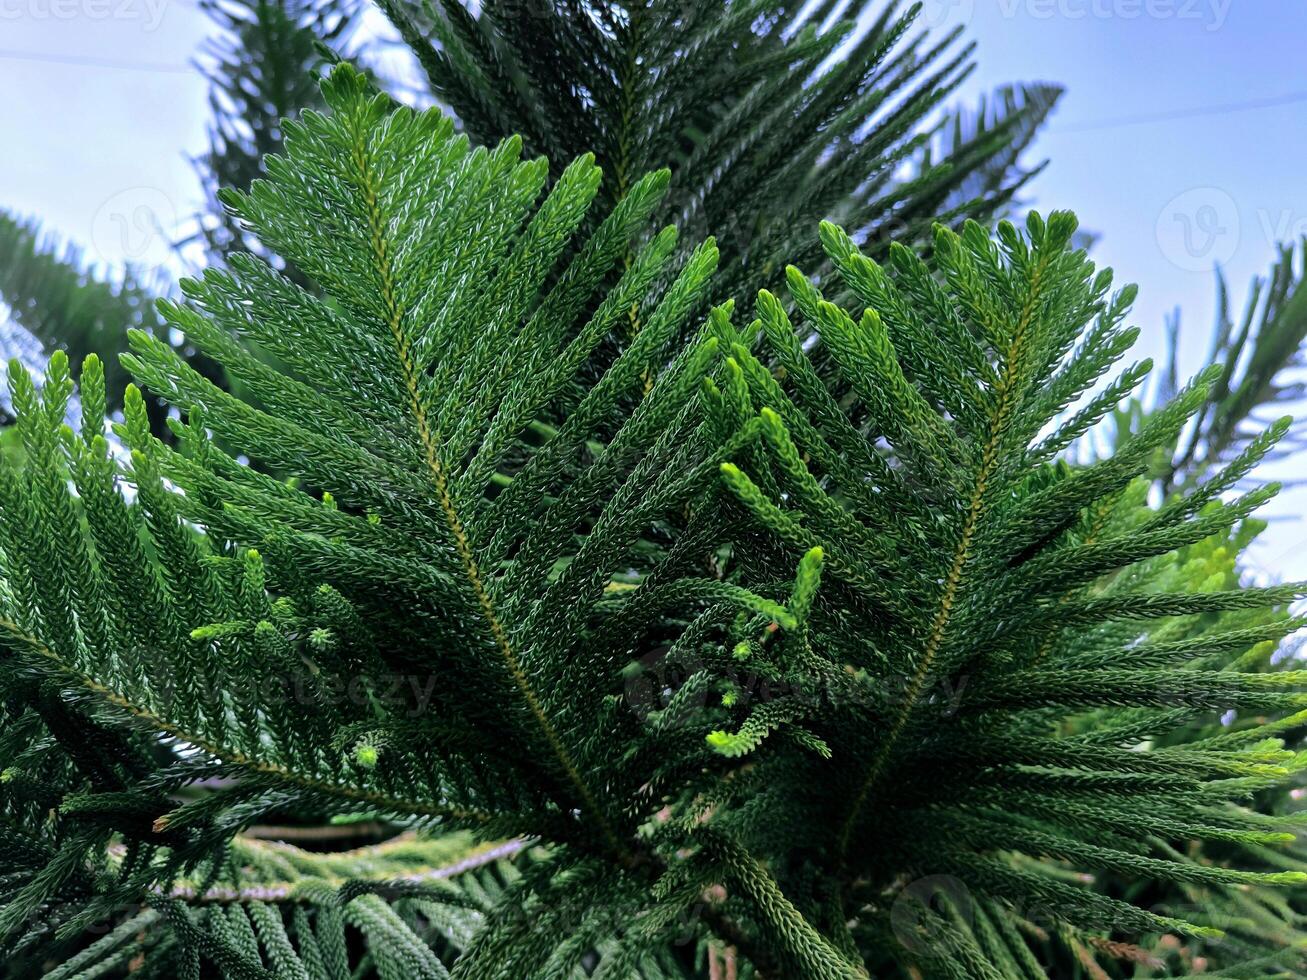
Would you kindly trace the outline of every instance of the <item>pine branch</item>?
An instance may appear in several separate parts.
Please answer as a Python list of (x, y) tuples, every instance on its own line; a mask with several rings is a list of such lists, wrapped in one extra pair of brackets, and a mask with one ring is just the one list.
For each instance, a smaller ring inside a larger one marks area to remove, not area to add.
[[(1282, 419), (1158, 500), (1157, 467), (1208, 408), (1228, 371), (1209, 367), (1101, 455), (1063, 457), (1145, 381), (1145, 364), (1111, 374), (1138, 334), (1125, 323), (1133, 296), (1077, 249), (1074, 217), (936, 229), (923, 257), (902, 244), (865, 250), (833, 223), (789, 229), (775, 243), (820, 271), (816, 281), (787, 267), (788, 302), (760, 291), (756, 320), (737, 328), (729, 296), (770, 272), (700, 245), (654, 228), (673, 174), (636, 175), (646, 155), (688, 142), (676, 174), (704, 173), (703, 221), (727, 198), (761, 206), (789, 187), (799, 217), (876, 159), (921, 161), (923, 179), (893, 187), (874, 174), (861, 200), (945, 199), (964, 186), (934, 182), (918, 120), (948, 96), (968, 56), (908, 35), (909, 21), (888, 14), (852, 42), (855, 57), (800, 91), (767, 80), (835, 43), (817, 30), (785, 36), (773, 8), (652, 9), (550, 8), (545, 47), (505, 44), (525, 29), (495, 5), (479, 17), (446, 7), (427, 61), (480, 126), (505, 124), (544, 91), (527, 139), (565, 146), (620, 111), (618, 194), (593, 158), (523, 160), (521, 138), (475, 148), (441, 112), (399, 108), (350, 66), (337, 66), (255, 180), (223, 201), (266, 258), (237, 254), (160, 306), (163, 323), (223, 367), (232, 387), (218, 386), (158, 335), (136, 330), (123, 366), (172, 407), (167, 443), (153, 432), (143, 392), (128, 385), (110, 447), (106, 367), (93, 355), (81, 364), (78, 426), (67, 423), (75, 387), (67, 355), (54, 354), (41, 384), (15, 363), (9, 385), (22, 466), (0, 466), (0, 929), (14, 970), (199, 977), (574, 977), (700, 980), (723, 942), (744, 974), (805, 979), (909, 974), (1009, 979), (1150, 962), (1193, 973), (1186, 936), (1230, 976), (1301, 967), (1303, 868), (1291, 778), (1304, 767), (1307, 672), (1290, 669), (1300, 585), (1246, 588), (1238, 562), (1276, 485), (1234, 494), (1291, 431)], [(255, 840), (259, 827), (319, 826), (337, 817), (395, 830), (393, 840), (338, 854)], [(998, 117), (954, 134), (953, 152), (976, 163), (1023, 134)], [(560, 90), (550, 51), (597, 54), (568, 68), (603, 86)], [(658, 102), (663, 120), (704, 125), (694, 135), (640, 124)], [(723, 86), (719, 102), (693, 103), (698, 69)], [(1155, 898), (1190, 905), (1186, 918), (1167, 914)]]
[(563, 1), (528, 6), (500, 0), (471, 9), (459, 0), (423, 6), (402, 0), (386, 0), (381, 6), (424, 68), (434, 95), (453, 110), (470, 136), (487, 143), (522, 133), (529, 151), (543, 153), (556, 164), (591, 150), (607, 172), (600, 197), (610, 205), (621, 199), (638, 173), (672, 162), (675, 186), (658, 217), (675, 221), (691, 242), (711, 233), (720, 241), (725, 262), (719, 279), (721, 294), (746, 303), (760, 286), (771, 286), (784, 261), (820, 259), (812, 229), (821, 217), (836, 216), (878, 257), (893, 239), (917, 241), (936, 218), (985, 217), (1003, 210), (1036, 170), (1024, 170), (1019, 159), (1055, 103), (1060, 91), (1048, 85), (1003, 90), (973, 113), (955, 111), (933, 139), (926, 119), (956, 88), (969, 69), (970, 47), (954, 48), (955, 34), (929, 46), (925, 34), (912, 34), (918, 7), (854, 5), (823, 30), (831, 10), (789, 9), (777, 4), (674, 5), (606, 2), (589, 6)]

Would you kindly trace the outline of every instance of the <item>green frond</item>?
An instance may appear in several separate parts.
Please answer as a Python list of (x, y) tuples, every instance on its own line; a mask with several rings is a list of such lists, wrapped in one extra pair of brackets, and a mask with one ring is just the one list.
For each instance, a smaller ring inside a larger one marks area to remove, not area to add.
[[(1001, 225), (994, 240), (978, 225), (935, 232), (935, 276), (915, 256), (897, 247), (881, 266), (830, 223), (820, 233), (839, 280), (822, 279), (822, 288), (855, 299), (847, 313), (793, 267), (787, 281), (798, 322), (766, 291), (758, 301), (759, 353), (736, 344), (720, 375), (746, 378), (762, 435), (755, 450), (722, 467), (723, 482), (744, 512), (726, 572), (742, 583), (799, 549), (820, 548), (830, 573), (805, 623), (812, 659), (788, 661), (737, 732), (714, 731), (709, 742), (726, 755), (749, 753), (750, 770), (722, 793), (714, 823), (781, 868), (788, 827), (802, 826), (813, 860), (779, 879), (786, 892), (807, 897), (804, 914), (834, 938), (850, 917), (866, 925), (868, 945), (853, 941), (872, 972), (916, 967), (932, 974), (1022, 976), (1024, 953), (999, 952), (997, 925), (981, 932), (971, 905), (988, 902), (1005, 918), (1016, 909), (1050, 906), (1063, 929), (1216, 934), (1206, 923), (1163, 919), (1085, 886), (1060, 883), (1061, 868), (1173, 884), (1297, 886), (1295, 873), (1229, 864), (1187, 863), (1159, 851), (1157, 841), (1202, 839), (1232, 845), (1284, 847), (1294, 836), (1242, 807), (1247, 779), (1269, 787), (1303, 765), (1273, 734), (1293, 727), (1307, 695), (1302, 672), (1234, 670), (1244, 653), (1297, 627), (1278, 610), (1307, 593), (1301, 585), (1243, 588), (1207, 567), (1200, 550), (1229, 537), (1278, 489), (1273, 485), (1231, 500), (1229, 493), (1288, 431), (1281, 420), (1203, 485), (1150, 509), (1131, 489), (1204, 404), (1222, 369), (1209, 368), (1108, 457), (1076, 465), (1052, 460), (1139, 384), (1146, 368), (1135, 368), (1092, 396), (1078, 415), (1064, 413), (1123, 354), (1137, 332), (1123, 324), (1133, 290), (1109, 293), (1111, 281), (1073, 247), (1074, 218), (1032, 215), (1024, 232)], [(956, 881), (967, 899), (966, 922), (938, 919), (931, 956), (895, 937), (895, 888), (934, 875)], [(1228, 711), (1250, 717), (1248, 740), (1176, 738)], [(828, 749), (828, 763), (762, 736), (781, 723), (805, 728)], [(1157, 778), (1178, 780), (1163, 798), (1139, 795)], [(829, 685), (831, 674), (852, 679), (856, 694)], [(1108, 779), (1121, 779), (1121, 796), (1103, 793)], [(797, 339), (810, 330), (817, 342), (802, 350)], [(892, 938), (873, 940), (880, 920)]]
[[(676, 179), (658, 213), (660, 220), (674, 221), (691, 242), (713, 234), (723, 246), (717, 293), (747, 302), (759, 287), (774, 285), (786, 261), (821, 261), (813, 229), (818, 219), (834, 216), (879, 256), (892, 240), (919, 241), (935, 219), (987, 218), (1004, 210), (1037, 168), (1027, 170), (1019, 159), (1058, 100), (1060, 89), (1043, 85), (1007, 87), (973, 109), (953, 109), (940, 124), (931, 122), (970, 71), (971, 48), (954, 33), (934, 39), (916, 22), (919, 6), (894, 3), (788, 7), (772, 2), (677, 4), (630, 2), (524, 4), (506, 0), (474, 5), (457, 0), (426, 5), (408, 0), (385, 0), (380, 4), (423, 67), (435, 97), (451, 108), (468, 134), (486, 144), (520, 133), (529, 151), (547, 156), (559, 174), (564, 161), (591, 150), (605, 171), (599, 199), (609, 208), (627, 194), (640, 173), (671, 164)], [(643, 320), (637, 313), (630, 321), (633, 333)]]
[[(57, 916), (74, 924), (116, 896), (154, 887), (175, 948), (234, 975), (301, 975), (326, 949), (286, 938), (283, 919), (256, 905), (222, 919), (187, 908), (211, 889), (176, 884), (209, 865), (222, 881), (221, 855), (241, 828), (294, 809), (379, 815), (394, 822), (473, 828), (486, 837), (541, 834), (581, 861), (617, 861), (626, 903), (647, 904), (648, 878), (662, 860), (637, 833), (659, 804), (643, 797), (652, 759), (612, 757), (610, 744), (647, 737), (638, 713), (611, 705), (630, 655), (660, 643), (663, 608), (727, 607), (793, 627), (798, 621), (783, 601), (690, 573), (671, 533), (713, 480), (722, 456), (693, 410), (717, 343), (710, 339), (667, 353), (702, 311), (718, 252), (710, 241), (674, 268), (670, 232), (654, 237), (626, 271), (612, 272), (666, 190), (666, 173), (653, 173), (576, 244), (600, 183), (595, 163), (583, 156), (547, 190), (543, 161), (521, 161), (519, 141), (474, 150), (441, 113), (397, 110), (352, 69), (339, 66), (323, 85), (328, 110), (285, 123), (286, 154), (266, 160), (267, 177), (226, 198), (235, 216), (317, 283), (318, 295), (249, 258), (183, 286), (185, 302), (160, 304), (164, 319), (222, 365), (244, 397), (215, 385), (149, 332), (133, 332), (129, 370), (180, 410), (172, 448), (150, 433), (142, 392), (129, 386), (117, 432), (131, 456), (116, 456), (99, 432), (72, 433), (63, 422), (72, 385), (65, 357), (55, 355), (40, 391), (21, 367), (10, 372), (18, 425), (31, 466), (3, 472), (3, 642), (8, 683), (49, 692), (34, 724), (67, 728), (54, 779), (80, 795), (39, 835), (55, 856), (19, 878), (0, 915), (9, 939), (112, 840), (123, 839), (132, 859), (102, 869)], [(358, 898), (342, 912), (347, 925), (396, 938), (371, 956), (381, 976), (444, 975), (439, 956), (403, 931), (389, 904)], [(644, 330), (587, 388), (576, 379), (633, 302), (649, 310)], [(83, 368), (84, 412), (94, 428), (104, 413), (104, 374), (94, 358)], [(251, 354), (252, 343), (273, 348), (278, 366)], [(654, 933), (639, 955), (652, 955), (665, 933)], [(222, 785), (194, 796), (197, 779)], [(616, 575), (636, 588), (609, 590)], [(28, 758), (13, 773), (39, 772)]]
[[(10, 364), (13, 458), (0, 459), (0, 946), (14, 975), (366, 979), (826, 980), (832, 977), (1276, 976), (1305, 971), (1307, 856), (1300, 845), (1307, 675), (1293, 657), (1305, 585), (1253, 582), (1240, 563), (1278, 486), (1248, 484), (1294, 433), (1286, 418), (1255, 434), (1225, 424), (1269, 401), (1293, 331), (1288, 273), (1244, 382), (1218, 363), (1144, 411), (1148, 362), (1117, 369), (1139, 333), (1126, 323), (1135, 292), (1092, 265), (1070, 213), (1032, 214), (1022, 228), (959, 221), (1006, 207), (1023, 182), (1018, 157), (1054, 99), (1031, 88), (923, 130), (968, 70), (969, 48), (914, 32), (915, 7), (842, 26), (838, 6), (493, 4), (386, 7), (454, 113), (401, 107), (344, 63), (307, 92), (302, 69), (336, 59), (309, 35), (350, 25), (354, 10), (318, 3), (227, 11), (242, 37), (277, 31), (296, 73), (233, 70), (232, 99), (291, 118), (237, 146), (214, 263), (130, 332), (125, 389), (110, 351), (54, 350), (44, 375)], [(62, 297), (104, 293), (35, 248)]]

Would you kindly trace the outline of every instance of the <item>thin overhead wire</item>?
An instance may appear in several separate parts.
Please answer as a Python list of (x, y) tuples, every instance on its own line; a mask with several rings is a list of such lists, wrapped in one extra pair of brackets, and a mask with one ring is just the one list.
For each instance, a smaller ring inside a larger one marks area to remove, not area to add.
[(197, 71), (194, 65), (179, 63), (147, 62), (122, 60), (89, 55), (66, 55), (55, 53), (26, 51), (10, 49), (0, 49), (0, 59), (13, 60), (109, 69), (172, 74), (191, 74)]
[(1307, 102), (1307, 90), (1275, 96), (1213, 105), (1170, 109), (1128, 116), (1124, 116), (1064, 126), (1051, 126), (1051, 130), (1064, 133), (1093, 131), (1124, 127), (1139, 124), (1236, 113)]

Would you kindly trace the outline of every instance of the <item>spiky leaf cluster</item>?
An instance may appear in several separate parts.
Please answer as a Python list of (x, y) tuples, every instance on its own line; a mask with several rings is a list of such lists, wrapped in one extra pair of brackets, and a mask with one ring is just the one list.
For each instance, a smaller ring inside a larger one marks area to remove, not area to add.
[[(216, 32), (205, 41), (199, 64), (209, 85), (209, 148), (194, 160), (206, 201), (205, 212), (195, 216), (198, 227), (190, 237), (173, 245), (183, 252), (199, 241), (208, 260), (220, 263), (231, 250), (259, 250), (259, 242), (247, 236), (216, 199), (221, 187), (246, 188), (261, 172), (261, 159), (281, 146), (281, 120), (307, 107), (321, 107), (316, 71), (324, 62), (319, 44), (344, 45), (360, 13), (354, 0), (253, 0), (249, 3), (207, 2), (200, 4)], [(57, 349), (66, 350), (75, 364), (95, 352), (105, 369), (110, 412), (120, 411), (126, 376), (119, 363), (129, 329), (158, 330), (161, 324), (153, 302), (172, 291), (174, 275), (164, 268), (111, 270), (88, 263), (81, 250), (42, 231), (38, 224), (0, 213), (0, 298), (8, 307), (11, 321), (36, 339), (47, 355)], [(165, 405), (152, 399), (149, 404), (154, 431), (167, 438)], [(218, 380), (217, 366), (184, 346), (179, 347), (199, 370)], [(4, 336), (5, 359), (25, 355), (21, 338)], [(174, 228), (157, 228), (159, 234), (172, 235)]]
[[(76, 932), (87, 916), (204, 861), (239, 827), (292, 806), (476, 827), (485, 835), (542, 834), (561, 845), (562, 866), (634, 868), (604, 883), (599, 916), (647, 897), (650, 856), (633, 853), (636, 830), (650, 815), (653, 757), (636, 714), (610, 695), (649, 621), (667, 603), (779, 608), (744, 589), (690, 574), (696, 551), (677, 551), (673, 527), (727, 454), (690, 409), (715, 343), (695, 343), (665, 358), (666, 343), (702, 304), (717, 252), (705, 243), (657, 297), (647, 287), (668, 272), (676, 232), (658, 232), (606, 294), (596, 294), (666, 189), (666, 172), (645, 177), (589, 237), (572, 242), (599, 186), (598, 167), (581, 157), (547, 190), (544, 160), (522, 161), (518, 140), (474, 150), (440, 113), (394, 112), (352, 69), (340, 68), (323, 89), (333, 113), (287, 124), (287, 155), (267, 160), (268, 179), (227, 200), (258, 235), (317, 281), (319, 297), (248, 255), (185, 286), (187, 304), (163, 304), (164, 316), (259, 400), (257, 408), (209, 382), (154, 336), (134, 333), (130, 369), (184, 412), (172, 450), (150, 434), (140, 393), (130, 387), (119, 435), (131, 453), (124, 469), (104, 438), (104, 373), (94, 358), (83, 369), (81, 434), (62, 426), (71, 387), (66, 359), (55, 357), (40, 393), (17, 366), (10, 378), (31, 467), (4, 473), (4, 635), (17, 724), (43, 734), (11, 759), (5, 806), (24, 828), (0, 926), (17, 947)], [(647, 321), (638, 338), (586, 389), (573, 377), (633, 306)], [(179, 921), (178, 942), (233, 971), (241, 952), (221, 936), (200, 941)], [(237, 462), (213, 438), (297, 476), (312, 494)], [(91, 872), (86, 863), (122, 837), (131, 859)], [(198, 779), (219, 780), (219, 789), (183, 803), (170, 795)], [(52, 795), (64, 804), (53, 826), (37, 817)], [(647, 585), (638, 597), (622, 583), (636, 568)], [(275, 355), (279, 371), (250, 349)]]
[(892, 238), (912, 241), (926, 234), (933, 220), (986, 219), (1003, 210), (1033, 172), (1018, 161), (1055, 103), (1061, 89), (1043, 84), (1004, 89), (977, 111), (936, 117), (970, 70), (973, 45), (960, 43), (960, 29), (934, 38), (917, 20), (922, 5), (747, 2), (575, 2), (571, 0), (496, 0), (479, 4), (382, 0), (381, 5), (420, 60), (435, 96), (450, 107), (473, 138), (489, 144), (515, 133), (559, 167), (583, 151), (593, 152), (606, 173), (599, 195), (607, 205), (621, 199), (640, 173), (671, 165), (675, 179), (660, 212), (694, 242), (713, 234), (723, 248), (718, 295), (749, 303), (758, 288), (773, 284), (785, 261), (820, 262), (814, 227), (822, 217), (840, 221), (878, 254)]
[[(1221, 461), (1256, 435), (1263, 423), (1256, 415), (1269, 407), (1297, 402), (1307, 391), (1296, 370), (1302, 367), (1301, 346), (1307, 335), (1307, 294), (1302, 277), (1304, 252), (1292, 244), (1278, 246), (1277, 258), (1265, 276), (1253, 279), (1241, 314), (1236, 317), (1225, 276), (1217, 270), (1217, 313), (1210, 340), (1209, 361), (1224, 366), (1190, 432), (1186, 434), (1163, 474), (1168, 486), (1177, 486)], [(1180, 324), (1178, 311), (1168, 325), (1170, 337), (1168, 380), (1177, 376)], [(1276, 452), (1281, 457), (1302, 446), (1302, 434), (1291, 431)]]
[[(1145, 501), (1150, 463), (1203, 405), (1222, 368), (1208, 369), (1110, 456), (1080, 467), (1056, 461), (1059, 454), (1143, 380), (1146, 362), (1101, 382), (1137, 333), (1123, 325), (1134, 288), (1111, 293), (1111, 278), (1070, 247), (1075, 220), (1056, 212), (1046, 222), (1032, 215), (1025, 236), (1003, 224), (996, 242), (979, 226), (935, 233), (936, 271), (899, 246), (884, 267), (866, 258), (835, 225), (822, 225), (823, 244), (839, 278), (818, 284), (789, 268), (789, 307), (765, 291), (749, 328), (717, 330), (731, 352), (717, 400), (720, 418), (760, 428), (762, 442), (745, 459), (723, 465), (724, 478), (755, 531), (733, 548), (746, 582), (761, 581), (805, 551), (823, 574), (803, 642), (749, 646), (731, 683), (738, 727), (706, 735), (726, 755), (750, 753), (751, 767), (722, 789), (720, 821), (785, 872), (780, 883), (855, 961), (962, 976), (1021, 975), (1028, 967), (1021, 923), (1050, 914), (1059, 927), (1104, 939), (1162, 930), (1211, 938), (1223, 925), (1216, 901), (1178, 921), (1085, 887), (1071, 871), (1221, 887), (1296, 883), (1300, 872), (1251, 872), (1186, 860), (1165, 843), (1193, 839), (1263, 845), (1292, 840), (1291, 825), (1239, 805), (1301, 766), (1277, 735), (1301, 727), (1306, 673), (1247, 671), (1300, 621), (1264, 613), (1302, 595), (1299, 587), (1241, 588), (1225, 574), (1197, 575), (1194, 548), (1244, 521), (1276, 488), (1229, 494), (1287, 430), (1286, 419), (1251, 441), (1227, 467), (1155, 508)], [(1166, 736), (1229, 711), (1261, 722), (1169, 742)], [(852, 293), (852, 311), (826, 301), (822, 291)], [(763, 736), (794, 726), (804, 734), (788, 743)], [(790, 827), (805, 827), (803, 853), (795, 855)], [(809, 329), (819, 336), (813, 351), (799, 343)], [(1236, 935), (1225, 954), (1248, 953)], [(929, 906), (939, 884), (944, 910)], [(918, 896), (911, 881), (935, 883)]]
[[(16, 364), (9, 379), (27, 465), (0, 468), (1, 936), (13, 963), (57, 962), (60, 975), (290, 977), (700, 977), (735, 968), (745, 977), (1058, 976), (1110, 956), (1139, 963), (1171, 944), (1204, 942), (1229, 976), (1301, 968), (1297, 911), (1273, 891), (1304, 879), (1283, 851), (1293, 820), (1247, 806), (1301, 766), (1282, 738), (1303, 725), (1304, 674), (1259, 669), (1299, 622), (1283, 611), (1299, 587), (1242, 588), (1230, 565), (1249, 514), (1274, 488), (1232, 494), (1286, 428), (1278, 422), (1223, 469), (1160, 503), (1148, 499), (1149, 468), (1208, 397), (1209, 370), (1107, 457), (1072, 466), (1062, 454), (1143, 381), (1146, 363), (1104, 381), (1135, 338), (1124, 322), (1132, 296), (1070, 246), (1075, 220), (1060, 212), (1016, 228), (937, 230), (930, 265), (902, 246), (881, 267), (832, 224), (820, 226), (829, 274), (816, 283), (791, 269), (788, 304), (763, 291), (756, 321), (737, 330), (730, 302), (709, 309), (717, 251), (712, 241), (683, 252), (672, 229), (648, 230), (670, 176), (657, 170), (596, 216), (603, 174), (588, 155), (550, 175), (515, 139), (477, 149), (440, 112), (398, 109), (344, 65), (323, 86), (329, 113), (304, 113), (251, 189), (224, 198), (247, 230), (310, 279), (310, 289), (249, 254), (186, 284), (162, 317), (230, 375), (240, 396), (215, 385), (152, 334), (135, 332), (126, 368), (177, 408), (170, 446), (151, 433), (141, 391), (129, 386), (111, 445), (103, 365), (83, 364), (77, 430), (65, 424), (73, 384), (67, 358), (55, 356), (40, 387)], [(365, 819), (414, 832), (372, 851), (314, 858), (240, 835), (286, 816)], [(1251, 925), (1212, 920), (1233, 904), (1163, 911), (1134, 889), (1142, 882), (1242, 896)], [(465, 831), (514, 864), (467, 876)]]

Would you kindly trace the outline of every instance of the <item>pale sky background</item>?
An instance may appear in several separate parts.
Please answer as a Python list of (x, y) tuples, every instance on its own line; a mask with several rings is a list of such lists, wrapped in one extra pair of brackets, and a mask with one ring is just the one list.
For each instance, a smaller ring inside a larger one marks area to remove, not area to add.
[[(1223, 263), (1239, 311), (1251, 277), (1268, 270), (1276, 242), (1300, 239), (1307, 231), (1307, 3), (1302, 0), (926, 0), (923, 15), (939, 25), (963, 24), (978, 43), (978, 67), (961, 98), (967, 102), (1008, 81), (1061, 82), (1068, 91), (1034, 153), (1052, 163), (1027, 192), (1027, 200), (1039, 209), (1072, 208), (1098, 237), (1093, 257), (1117, 270), (1118, 280), (1141, 283), (1133, 321), (1143, 329), (1142, 350), (1153, 355), (1163, 351), (1163, 316), (1180, 306), (1188, 368), (1197, 367), (1205, 351), (1214, 310), (1213, 262)], [(106, 264), (173, 262), (164, 234), (124, 219), (153, 212), (167, 235), (177, 235), (199, 204), (198, 186), (187, 156), (205, 148), (205, 82), (189, 64), (210, 26), (195, 6), (182, 0), (0, 0), (0, 120), (8, 143), (0, 157), (0, 207), (40, 218), (47, 228), (85, 247), (87, 259)], [(1254, 559), (1269, 575), (1307, 579), (1307, 489), (1281, 495), (1265, 512), (1278, 519)], [(1277, 477), (1307, 480), (1307, 458), (1277, 466)]]

